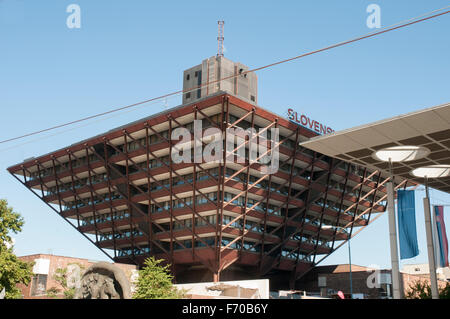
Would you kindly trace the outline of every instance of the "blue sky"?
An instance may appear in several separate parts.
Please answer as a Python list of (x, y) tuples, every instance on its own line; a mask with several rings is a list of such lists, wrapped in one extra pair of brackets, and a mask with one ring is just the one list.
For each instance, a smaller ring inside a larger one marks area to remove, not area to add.
[[(1, 140), (179, 90), (182, 85), (182, 71), (217, 53), (217, 20), (225, 20), (225, 56), (254, 68), (368, 33), (366, 7), (373, 3), (380, 5), (382, 27), (449, 5), (448, 1), (364, 1), (360, 0), (344, 1), (162, 1), (50, 0), (46, 1), (0, 0), (0, 74)], [(445, 16), (258, 72), (258, 103), (283, 116), (290, 107), (338, 130), (449, 102), (450, 42), (448, 36), (450, 16)], [(27, 158), (46, 153), (143, 117), (163, 110), (164, 102), (157, 102), (99, 120), (6, 144), (0, 144), (0, 198), (5, 198), (25, 219), (26, 223), (22, 233), (16, 236), (16, 254), (46, 253), (105, 260), (102, 253), (6, 172), (6, 168)], [(390, 266), (387, 215), (381, 217), (352, 240), (352, 262), (361, 265), (377, 264), (384, 268)], [(420, 256), (401, 263), (427, 263), (422, 204), (423, 190), (416, 193), (417, 221)], [(74, 3), (81, 7), (81, 29), (68, 29), (66, 7)], [(325, 260), (324, 264), (346, 263), (348, 259), (346, 245)], [(450, 196), (433, 190), (432, 203), (450, 203)], [(181, 96), (166, 100), (168, 106), (181, 104)], [(445, 220), (450, 228), (450, 211)]]

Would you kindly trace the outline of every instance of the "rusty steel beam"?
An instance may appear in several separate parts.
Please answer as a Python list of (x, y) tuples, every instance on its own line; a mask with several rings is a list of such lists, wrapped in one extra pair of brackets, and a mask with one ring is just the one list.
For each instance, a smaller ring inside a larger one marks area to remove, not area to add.
[[(207, 225), (212, 226), (207, 219), (200, 215), (195, 211), (191, 205), (188, 205), (183, 202), (184, 207), (187, 207), (201, 219), (206, 222)], [(161, 163), (170, 171), (170, 163), (169, 165), (157, 157), (153, 152), (149, 151), (150, 155), (151, 155)], [(175, 175), (180, 178), (184, 181), (186, 185), (191, 185), (192, 187), (192, 183), (188, 182), (183, 176), (179, 174), (174, 170), (172, 170)], [(206, 199), (209, 202), (215, 205), (216, 203), (209, 199), (208, 195), (207, 197), (203, 192), (201, 192), (198, 188), (197, 191), (199, 195)], [(170, 192), (170, 188), (168, 188), (155, 179), (154, 181), (162, 187)], [(213, 178), (217, 181), (214, 177), (211, 176), (208, 171), (197, 165), (200, 169)], [(174, 194), (173, 195), (176, 199), (180, 200), (181, 199)], [(150, 126), (149, 129), (153, 130)], [(139, 166), (138, 168), (137, 166), (138, 170), (140, 170)]]
[[(131, 200), (130, 205), (136, 208), (137, 212), (139, 212), (142, 216), (146, 218), (147, 216), (148, 215), (144, 212), (137, 206), (136, 206)], [(118, 175), (124, 177), (122, 173), (108, 162), (107, 172), (109, 172), (108, 168), (109, 166), (109, 169), (113, 169)], [(97, 156), (101, 161), (103, 157), (99, 154), (97, 152), (94, 148), (90, 149), (92, 150), (93, 154)], [(165, 231), (166, 230), (156, 223), (153, 224), (158, 227), (161, 231)], [(152, 242), (157, 245), (165, 252), (166, 252), (164, 248), (155, 241)], [(125, 198), (124, 194), (118, 189), (115, 190), (121, 195), (121, 196)], [(145, 194), (139, 187), (133, 184), (134, 187), (139, 190), (143, 193)], [(108, 143), (107, 139), (104, 139), (104, 143), (105, 143), (110, 146), (112, 145)], [(147, 235), (144, 231), (143, 234), (148, 238), (146, 239), (150, 239), (149, 235)], [(113, 148), (117, 151), (122, 152), (121, 151), (114, 147)]]
[[(229, 177), (224, 179), (226, 183), (231, 180), (246, 169), (245, 165), (244, 167), (237, 171)], [(238, 198), (245, 193), (245, 190), (240, 192), (227, 202), (225, 202), (224, 207), (230, 205), (234, 200)], [(261, 181), (265, 179), (270, 174), (266, 174), (259, 179), (255, 182), (248, 186), (248, 190), (252, 189), (256, 185)], [(242, 218), (242, 215), (236, 217), (227, 224), (224, 228), (230, 227), (233, 223)], [(248, 211), (252, 210), (258, 205), (262, 203), (267, 198), (263, 196), (263, 199), (257, 202), (248, 209)], [(268, 150), (261, 155), (255, 159), (255, 162), (262, 158), (264, 156), (270, 152)], [(288, 180), (283, 184), (276, 188), (276, 192), (277, 191), (286, 185), (290, 181)], [(293, 157), (289, 157), (283, 164), (290, 160)], [(255, 225), (248, 230), (250, 231), (257, 226)], [(273, 148), (276, 149), (280, 143), (279, 143)], [(273, 124), (277, 125), (275, 120), (270, 126)], [(252, 167), (255, 163), (251, 163), (250, 168)], [(280, 207), (278, 210), (282, 209)], [(229, 243), (229, 245), (233, 243)], [(253, 245), (251, 248), (255, 246)]]
[(323, 221), (324, 211), (325, 213), (326, 202), (328, 199), (328, 192), (330, 188), (330, 182), (332, 171), (334, 167), (333, 166), (334, 159), (332, 158), (331, 157), (330, 169), (328, 172), (327, 176), (327, 180), (325, 194), (324, 193), (323, 203), (320, 216), (320, 221), (317, 234), (315, 245), (314, 250), (313, 248), (314, 254), (312, 264), (314, 264), (317, 253), (317, 252), (319, 245), (320, 238), (322, 225)]
[[(203, 260), (202, 258), (197, 255), (196, 255), (199, 260), (206, 266), (209, 268), (210, 267), (208, 263)], [(186, 248), (180, 241), (175, 238), (172, 239), (177, 243), (184, 249), (186, 249)], [(165, 231), (158, 223), (154, 223), (155, 225), (163, 231)], [(135, 206), (138, 212), (145, 215), (140, 209), (139, 207)], [(206, 246), (208, 244), (202, 240), (197, 234), (195, 234), (198, 239), (203, 242), (204, 242)], [(155, 241), (152, 241), (156, 244), (164, 251), (165, 249), (161, 246)], [(180, 225), (190, 231), (192, 231), (191, 229), (187, 227), (180, 223)], [(143, 232), (145, 236), (149, 239), (150, 237), (144, 232)], [(173, 217), (174, 220), (179, 222), (178, 218)], [(121, 174), (118, 170), (117, 173), (121, 175)], [(157, 183), (162, 186), (164, 186), (160, 183)], [(131, 202), (129, 202), (133, 205), (135, 204)], [(121, 193), (118, 189), (117, 192)], [(110, 166), (110, 167), (114, 169), (114, 167)], [(169, 255), (171, 255), (170, 253), (169, 251)], [(137, 186), (134, 187), (138, 188)], [(153, 180), (156, 181), (158, 180)]]
[[(169, 225), (170, 229), (170, 248), (171, 260), (173, 260), (174, 253), (173, 240), (173, 218), (174, 220), (173, 211), (173, 171), (172, 160), (170, 160), (169, 165), (169, 187), (170, 191), (169, 196), (169, 204), (170, 202), (169, 211), (170, 221)], [(171, 156), (172, 152), (172, 137), (171, 139), (172, 131), (172, 120), (170, 114), (166, 117), (168, 118), (169, 126), (169, 134), (168, 132), (169, 140), (169, 156)], [(194, 230), (192, 233), (195, 234)], [(173, 263), (172, 266), (173, 268)]]
[(114, 251), (114, 255), (115, 259), (117, 257), (117, 253), (116, 234), (116, 229), (114, 219), (114, 214), (116, 213), (115, 209), (113, 209), (112, 201), (113, 201), (112, 197), (112, 193), (111, 189), (112, 189), (111, 183), (111, 179), (109, 175), (108, 167), (107, 166), (108, 158), (106, 141), (105, 140), (103, 144), (104, 148), (104, 165), (107, 177), (108, 188), (109, 204), (111, 217), (112, 227), (113, 243)]
[[(135, 208), (137, 212), (139, 212), (142, 216), (146, 218), (147, 214), (138, 206), (132, 201), (129, 201), (129, 204)], [(137, 189), (143, 194), (147, 195), (139, 186), (135, 185), (128, 179), (126, 181)], [(118, 170), (113, 166), (109, 164), (108, 166), (113, 169), (114, 169), (117, 174), (122, 176), (123, 177), (125, 176)], [(130, 160), (137, 169), (143, 172), (145, 172), (138, 166), (137, 166), (135, 162), (130, 159)], [(112, 147), (117, 151), (123, 153), (123, 152), (112, 144), (107, 144)], [(125, 199), (127, 197), (118, 189), (116, 189), (117, 192), (121, 194)], [(159, 225), (160, 224), (155, 223), (155, 225), (161, 229), (162, 231), (166, 230)], [(175, 239), (176, 242), (180, 244), (180, 246), (184, 247), (184, 245), (179, 242)], [(155, 179), (154, 181), (158, 183), (160, 186), (164, 186)], [(148, 238), (150, 237), (144, 232), (143, 232), (147, 237)], [(94, 149), (94, 153), (98, 155), (101, 158)], [(162, 206), (157, 205), (160, 207)]]
[[(286, 234), (287, 222), (289, 210), (289, 205), (291, 196), (292, 186), (292, 182), (294, 171), (295, 165), (295, 161), (298, 148), (297, 145), (298, 145), (299, 133), (299, 129), (298, 127), (296, 131), (295, 144), (295, 149), (293, 150), (293, 154), (291, 163), (291, 167), (289, 176), (288, 191), (288, 195), (286, 201), (285, 214), (283, 222), (283, 234), (281, 239), (283, 243), (284, 242), (286, 238)], [(280, 253), (278, 257), (278, 265), (280, 264), (284, 245), (283, 244), (280, 248)], [(272, 269), (274, 267), (273, 263), (272, 265)]]
[[(369, 223), (371, 216), (374, 204), (376, 197), (377, 192), (380, 184), (381, 178), (381, 170), (378, 175), (377, 181), (374, 194), (373, 193), (373, 198), (371, 202), (372, 202), (371, 208), (369, 212), (369, 217), (368, 215), (367, 223)], [(406, 188), (406, 185), (405, 186)]]
[(87, 147), (86, 148), (86, 153), (88, 172), (88, 179), (90, 191), (91, 205), (92, 211), (94, 218), (94, 225), (96, 238), (96, 242), (98, 242), (98, 229), (96, 221), (97, 218), (96, 213), (97, 212), (96, 207), (94, 200), (93, 190), (93, 186), (91, 174), (91, 168), (89, 158), (89, 153)]
[(337, 226), (339, 226), (340, 218), (343, 212), (342, 213), (342, 209), (344, 198), (346, 193), (346, 189), (351, 166), (348, 163), (347, 168), (346, 175), (343, 189), (341, 193), (340, 203), (339, 208), (339, 210), (335, 225), (336, 227), (333, 234), (333, 238), (331, 250), (332, 251), (334, 250), (334, 246), (338, 229)]
[[(161, 183), (161, 182), (153, 178), (153, 182), (157, 183), (160, 186), (168, 191), (174, 197), (179, 200), (181, 200), (181, 199), (170, 191), (172, 190)], [(201, 218), (206, 221), (203, 217), (195, 212), (190, 205), (186, 205), (186, 203), (182, 202), (184, 206), (185, 207), (189, 208), (193, 211)], [(178, 222), (182, 225), (182, 227), (192, 232), (193, 231), (189, 228), (181, 224), (180, 222), (176, 217), (172, 216), (173, 219)], [(143, 171), (131, 158), (130, 160), (138, 171)], [(179, 245), (185, 249), (187, 248), (181, 243), (181, 242), (176, 239), (174, 239)], [(199, 240), (209, 247), (210, 246), (194, 233)], [(162, 161), (158, 158), (157, 157), (158, 160), (169, 168), (168, 172), (170, 172), (170, 165), (167, 165)], [(139, 189), (140, 188), (136, 185), (135, 185), (129, 181), (130, 185), (131, 183), (135, 188)], [(143, 214), (139, 207), (135, 208)], [(122, 152), (121, 151), (110, 144), (113, 147), (120, 152)], [(149, 151), (150, 155), (154, 156), (154, 155), (151, 151), (150, 153)], [(117, 171), (119, 175), (121, 173)], [(160, 207), (162, 206), (157, 205)], [(158, 225), (157, 223), (154, 224)], [(187, 180), (186, 183), (188, 183)], [(141, 192), (143, 192), (142, 189)]]
[[(266, 194), (260, 201), (256, 202), (253, 206), (248, 209), (251, 210), (255, 207), (260, 204), (266, 199), (267, 203), (270, 198), (270, 193), (272, 192), (266, 192)], [(257, 181), (254, 183), (250, 185), (249, 189), (250, 189), (260, 182), (262, 180), (269, 176), (271, 177), (271, 174), (266, 174)], [(290, 179), (289, 179), (282, 184), (281, 184), (276, 188), (274, 192), (278, 192), (281, 188), (286, 186), (289, 183)], [(308, 166), (304, 168), (300, 171), (299, 175), (306, 171), (311, 165), (310, 163)], [(289, 161), (291, 160), (293, 155), (290, 156), (290, 157), (283, 162), (280, 166), (284, 165), (285, 164)], [(305, 189), (300, 193), (293, 197), (293, 199), (295, 199), (308, 189)], [(249, 230), (250, 231), (254, 229), (258, 225), (253, 225)], [(280, 207), (273, 212), (273, 213), (278, 212), (280, 211), (281, 207), (280, 205)], [(280, 229), (278, 228), (274, 230), (270, 233), (273, 234), (276, 230)], [(253, 248), (256, 244), (250, 247)], [(283, 196), (285, 195), (280, 195)], [(257, 224), (259, 225), (260, 223)]]
[[(248, 192), (249, 188), (248, 187), (250, 180), (250, 162), (251, 142), (249, 145), (248, 151), (248, 155), (246, 157), (245, 155), (246, 163), (246, 168), (245, 179), (246, 179), (244, 187), (245, 190), (244, 195), (244, 204), (242, 208), (242, 212), (243, 216), (242, 220), (241, 239), (241, 245), (239, 251), (239, 255), (242, 256), (242, 251), (245, 243), (246, 227), (246, 216), (248, 211), (247, 206), (248, 196)], [(254, 127), (254, 118), (255, 108), (252, 109), (251, 124), (251, 128), (253, 131)], [(248, 142), (250, 142), (250, 136), (246, 136), (246, 140), (249, 140)], [(252, 140), (254, 139), (252, 136)]]
[[(301, 225), (295, 228), (297, 229), (289, 235), (291, 236), (277, 244), (266, 254), (268, 255), (276, 249), (281, 246), (281, 250), (289, 240), (293, 239), (296, 234), (300, 233), (300, 239), (298, 247), (290, 250), (289, 253), (290, 254), (298, 249), (298, 254), (300, 254), (300, 249), (302, 242), (304, 224), (307, 211), (312, 203), (319, 199), (322, 195), (315, 199), (310, 200), (310, 192), (308, 192), (307, 197), (306, 205), (298, 212), (295, 215), (305, 212)], [(310, 190), (313, 182), (313, 176), (314, 168), (312, 166), (310, 180), (311, 183), (307, 189)], [(338, 166), (332, 167), (330, 164), (329, 174), (332, 174), (331, 171), (336, 170)], [(297, 254), (296, 262), (294, 268), (296, 272), (298, 262), (298, 256)], [(314, 182), (315, 183), (325, 175), (321, 175)], [(313, 253), (311, 251), (304, 259), (305, 259)], [(273, 268), (273, 266), (276, 260), (275, 260), (271, 267)], [(316, 158), (316, 153), (314, 153), (314, 154)], [(329, 181), (327, 181), (328, 186)], [(324, 215), (321, 215), (321, 219), (322, 217)], [(317, 220), (318, 218), (313, 219)], [(320, 228), (318, 231), (320, 232)]]
[[(269, 174), (268, 185), (268, 189), (266, 199), (265, 207), (265, 211), (263, 225), (263, 230), (261, 243), (260, 254), (257, 268), (260, 273), (261, 273), (263, 264), (262, 263), (263, 255), (265, 247), (266, 234), (267, 228), (267, 218), (269, 213), (268, 209), (269, 205), (269, 198), (271, 197), (272, 187), (272, 175), (274, 174)], [(269, 148), (270, 150), (272, 146), (271, 143), (269, 143)], [(275, 127), (276, 130), (278, 127), (278, 122)]]
[[(358, 220), (370, 210), (373, 210), (373, 207), (378, 204), (376, 204), (372, 205), (361, 213), (355, 217), (355, 221)], [(366, 199), (365, 198), (369, 196), (377, 190), (374, 187), (373, 189), (364, 195), (361, 199), (361, 201)], [(383, 186), (389, 179), (390, 178), (387, 178), (380, 184), (378, 188)], [(356, 204), (357, 203), (353, 204), (348, 208), (347, 208), (346, 212), (350, 210), (352, 207), (356, 205)], [(350, 224), (349, 222), (345, 227), (351, 226), (350, 225), (351, 221)], [(387, 195), (382, 196), (385, 198)], [(377, 203), (381, 202), (379, 201), (377, 201)]]
[[(356, 232), (351, 236), (351, 238), (355, 237), (358, 234), (364, 229), (376, 220), (383, 215), (384, 211), (378, 214), (378, 215), (365, 225), (363, 226)], [(303, 273), (294, 280), (298, 280), (303, 277), (311, 271), (315, 267), (312, 267)], [(321, 258), (315, 265), (317, 266), (319, 264), (329, 256), (332, 254), (330, 253)], [(395, 189), (397, 189), (403, 186), (403, 184), (408, 181), (407, 180), (403, 180), (399, 185), (395, 186), (394, 190)], [(339, 246), (334, 249), (333, 252), (335, 251), (344, 245), (347, 241), (347, 240), (341, 242)], [(377, 200), (376, 204), (377, 204), (387, 198), (387, 195), (385, 195), (378, 200)], [(341, 232), (343, 231), (338, 231)]]
[[(152, 198), (151, 189), (150, 167), (149, 142), (149, 134), (148, 123), (145, 123), (145, 132), (146, 141), (145, 145), (146, 149), (146, 171), (148, 200), (149, 200), (147, 219), (147, 224), (149, 232), (149, 241), (150, 254), (148, 255), (152, 255), (154, 250), (153, 242), (154, 240), (153, 235), (154, 237), (153, 230), (153, 221), (151, 207), (152, 207), (151, 203), (153, 202)], [(162, 251), (166, 252), (167, 256), (170, 257), (170, 255), (164, 250), (166, 249), (162, 249)]]
[[(203, 240), (199, 235), (192, 231), (192, 229), (187, 227), (183, 224), (177, 218), (171, 214), (173, 219), (178, 222), (181, 226), (189, 231), (200, 241), (204, 243), (206, 247), (211, 248), (208, 243)], [(182, 202), (184, 206), (189, 208), (198, 216), (202, 219), (208, 224), (211, 225), (205, 218), (197, 213), (190, 205), (186, 205), (185, 201)], [(179, 176), (176, 172), (170, 169), (170, 165), (168, 165), (158, 158), (149, 150), (149, 154), (153, 156), (163, 164), (169, 168), (169, 172), (173, 171), (172, 172)], [(135, 167), (139, 171), (143, 171), (131, 158), (130, 160), (128, 155), (127, 158)], [(171, 235), (171, 239), (172, 239), (185, 249), (187, 248), (179, 241)], [(120, 153), (124, 153), (112, 144), (108, 144)], [(154, 182), (155, 182), (164, 188), (167, 189), (167, 188), (154, 178)], [(201, 194), (209, 201), (212, 202), (208, 197), (204, 195), (201, 191), (197, 190)], [(172, 193), (169, 187), (169, 191), (172, 196), (180, 200), (176, 195)], [(139, 189), (139, 187), (133, 184), (127, 179), (129, 183), (131, 183), (135, 188)], [(202, 262), (205, 266), (210, 267), (209, 264)], [(187, 182), (185, 183), (191, 184), (184, 179), (184, 177), (180, 177)], [(139, 207), (136, 207), (137, 210), (141, 211)], [(196, 257), (202, 259), (197, 254)], [(123, 175), (119, 172), (116, 172), (120, 175)], [(150, 127), (149, 128), (150, 130), (154, 130)], [(131, 204), (135, 204), (131, 202)], [(127, 145), (124, 146), (127, 147)], [(172, 201), (171, 204), (172, 207)]]
[[(78, 196), (78, 192), (74, 189), (74, 181), (82, 181), (74, 172), (72, 162), (72, 157), (75, 157), (75, 161), (80, 159), (68, 149), (67, 151), (69, 158), (69, 169), (71, 173), (72, 188), (72, 192), (74, 195), (74, 200)], [(95, 207), (96, 204), (93, 205), (92, 197), (92, 193), (99, 197), (99, 194), (95, 190), (91, 182), (84, 185), (89, 189), (91, 196), (91, 203), (92, 201), (91, 207)], [(96, 233), (96, 246), (101, 249), (99, 246), (98, 237), (98, 233), (99, 229), (97, 226), (96, 218), (97, 219), (95, 212), (95, 208), (93, 211), (94, 226), (94, 230)], [(84, 220), (84, 218), (79, 212), (77, 205), (75, 209), (77, 215), (77, 219), (79, 219), (80, 214)], [(59, 158), (54, 157), (54, 161), (58, 162), (59, 166), (63, 164), (57, 159)], [(90, 163), (88, 162), (87, 168), (90, 176)], [(114, 249), (114, 254), (116, 258), (116, 248), (113, 243)], [(55, 184), (59, 178), (56, 174), (55, 179)], [(133, 263), (138, 264), (135, 260), (130, 258)], [(82, 201), (80, 197), (78, 198)], [(115, 241), (115, 238), (112, 239)], [(121, 233), (120, 231), (119, 229), (119, 233)], [(111, 202), (110, 205), (111, 207)]]
[(56, 186), (57, 194), (59, 205), (60, 211), (62, 211), (62, 202), (60, 194), (58, 181), (57, 176), (54, 157), (53, 155), (51, 156), (52, 162), (53, 170), (55, 181)]
[[(356, 233), (352, 235), (350, 239), (354, 237), (366, 227), (369, 225), (381, 216), (384, 212), (382, 212), (379, 214), (366, 225), (362, 226)], [(406, 181), (407, 183), (407, 180), (404, 180), (396, 186), (395, 187), (394, 189), (397, 189), (403, 186)], [(342, 241), (339, 246), (334, 249), (334, 251), (335, 251), (342, 246), (348, 241), (348, 239), (343, 241)], [(330, 253), (326, 255), (315, 264), (316, 265), (317, 265), (330, 255), (332, 253)], [(385, 195), (379, 199), (376, 203), (377, 204), (387, 198), (387, 195)], [(300, 274), (302, 275), (295, 280), (297, 280), (307, 274), (310, 270), (308, 270), (308, 271), (302, 274)], [(338, 233), (342, 232), (342, 230), (340, 231), (338, 231)]]
[[(196, 203), (197, 203), (196, 198), (196, 191), (197, 187), (196, 183), (197, 177), (197, 169), (196, 171), (197, 166), (195, 164), (195, 160), (193, 160), (192, 163), (193, 177), (192, 190), (193, 206), (193, 210), (195, 211), (197, 210)], [(191, 243), (192, 255), (194, 259), (195, 253), (195, 238), (193, 234), (192, 234), (191, 239)], [(192, 232), (194, 233), (196, 232), (195, 225), (195, 214), (196, 213), (192, 212), (191, 217), (192, 228)], [(195, 122), (198, 118), (198, 111), (196, 107), (194, 107), (194, 120)], [(195, 154), (196, 142), (197, 142), (195, 134), (194, 134), (193, 138), (194, 138), (193, 144), (194, 152), (194, 156), (195, 158)], [(217, 243), (216, 241), (215, 248), (215, 253), (217, 248), (216, 247)], [(169, 154), (172, 154), (172, 150), (170, 150)], [(217, 224), (216, 226), (216, 231), (217, 229)]]
[[(80, 201), (81, 199), (76, 192), (75, 187), (74, 174), (72, 162), (72, 155), (70, 150), (67, 150), (67, 151), (69, 158), (69, 167), (71, 174), (72, 191), (75, 201), (78, 195), (78, 197)], [(79, 229), (80, 226), (80, 215), (78, 207), (76, 207), (77, 223)], [(115, 254), (115, 251), (114, 252)]]
[[(95, 196), (99, 196), (99, 194), (95, 190), (93, 185), (92, 182), (90, 182), (84, 185), (89, 189), (89, 192), (95, 194)], [(73, 168), (71, 168), (71, 175), (72, 179), (76, 179), (76, 181), (81, 181), (81, 179), (74, 173)], [(88, 170), (88, 175), (92, 175), (90, 173), (91, 169), (90, 167), (90, 163), (89, 161), (87, 166)], [(70, 153), (70, 159), (72, 156), (75, 157), (75, 160), (79, 160), (79, 159), (76, 155), (71, 152)], [(93, 211), (94, 219), (94, 226), (96, 229), (96, 224), (95, 220), (96, 218), (95, 214), (95, 211)], [(110, 197), (111, 200), (109, 204), (112, 209), (112, 197)], [(60, 164), (61, 164), (56, 158), (55, 160)], [(71, 161), (70, 163), (70, 167), (72, 167), (72, 165)], [(114, 210), (116, 211), (117, 210), (114, 206)], [(78, 211), (78, 208), (76, 208), (76, 211)], [(77, 193), (75, 189), (76, 194), (78, 194), (78, 191)], [(68, 152), (71, 150), (67, 150)], [(120, 230), (119, 233), (121, 233)]]
[[(356, 216), (358, 212), (358, 206), (360, 202), (362, 190), (363, 185), (365, 178), (366, 180), (367, 168), (364, 168), (364, 172), (362, 177), (362, 181), (360, 187), (359, 186), (358, 197), (356, 203), (354, 212), (353, 217), (353, 219), (351, 223), (351, 228), (349, 234), (348, 233), (350, 239), (352, 233), (355, 221)], [(353, 189), (354, 190), (356, 189), (356, 185)]]
[[(295, 272), (297, 271), (298, 263), (298, 257), (300, 254), (302, 242), (304, 226), (306, 220), (307, 210), (308, 208), (309, 210), (310, 200), (310, 196), (311, 192), (309, 190), (306, 196), (305, 208), (307, 205), (308, 207), (303, 210), (304, 212), (301, 223), (300, 228), (300, 239), (298, 245), (298, 247), (293, 251), (298, 251), (297, 253), (297, 257), (295, 262), (295, 266), (293, 271)], [(317, 157), (317, 153), (315, 152), (314, 151), (313, 159), (311, 164), (311, 168), (309, 181), (308, 188), (306, 189), (310, 190), (313, 182), (314, 170), (315, 165)], [(273, 262), (269, 269), (268, 272), (273, 266)], [(270, 250), (268, 254), (271, 252)]]
[[(226, 137), (225, 142), (223, 147), (222, 164), (223, 169), (220, 183), (219, 184), (218, 190), (220, 193), (220, 224), (217, 220), (217, 225), (219, 228), (219, 243), (216, 248), (217, 259), (217, 267), (221, 270), (222, 260), (222, 251), (223, 229), (223, 223), (225, 195), (225, 182), (227, 158), (227, 148)], [(230, 121), (229, 112), (229, 100), (227, 96), (226, 98), (222, 100), (222, 133), (225, 134)], [(218, 274), (220, 275), (220, 271)]]
[[(37, 197), (40, 199), (52, 210), (72, 227), (78, 231), (79, 231), (77, 227), (71, 223), (68, 219), (63, 217), (60, 212), (59, 212), (52, 206), (41, 197), (30, 187), (29, 187), (22, 181), (13, 173), (10, 174), (27, 188)], [(107, 257), (113, 261), (114, 261), (114, 258), (109, 255), (105, 250), (100, 247), (98, 247), (94, 241), (85, 234), (81, 232), (79, 233), (94, 245), (96, 245)], [(41, 186), (42, 188), (42, 183)]]
[(133, 220), (133, 210), (131, 204), (131, 190), (130, 186), (129, 169), (129, 160), (128, 149), (127, 132), (124, 128), (123, 132), (124, 140), (124, 147), (126, 159), (125, 162), (125, 172), (127, 183), (127, 192), (126, 197), (127, 205), (129, 212), (129, 219), (131, 243), (132, 256), (135, 258), (135, 248), (136, 244), (135, 243), (134, 232), (135, 226)]
[[(294, 213), (291, 217), (288, 218), (286, 222), (290, 222), (290, 221), (295, 219), (298, 216), (309, 209), (309, 206), (307, 202), (303, 207), (300, 208), (298, 212)], [(312, 176), (310, 178), (310, 182), (309, 186), (291, 198), (291, 199), (295, 199), (297, 198), (305, 192), (311, 189), (312, 185), (313, 185)], [(269, 234), (273, 234), (279, 229), (284, 226), (284, 224), (280, 224), (272, 230)], [(280, 245), (284, 245), (286, 243), (281, 242), (277, 244), (277, 246), (272, 248), (271, 252), (275, 249)], [(315, 161), (314, 161), (309, 165), (312, 167), (311, 171), (311, 175), (313, 173)], [(315, 183), (319, 180), (317, 179), (313, 182)], [(298, 232), (295, 232), (291, 235), (294, 235)]]

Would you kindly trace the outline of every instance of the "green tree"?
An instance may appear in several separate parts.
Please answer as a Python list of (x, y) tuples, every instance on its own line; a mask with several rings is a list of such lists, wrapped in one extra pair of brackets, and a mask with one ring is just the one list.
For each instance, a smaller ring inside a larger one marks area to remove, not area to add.
[(0, 199), (0, 291), (5, 287), (5, 298), (8, 299), (20, 298), (22, 297), (20, 289), (18, 289), (16, 285), (20, 283), (28, 285), (33, 275), (32, 270), (33, 263), (30, 263), (22, 261), (13, 253), (12, 240), (10, 236), (10, 232), (17, 234), (21, 231), (24, 223), (23, 218), (17, 213), (13, 211), (13, 208), (9, 207), (7, 201), (3, 199)]
[(133, 296), (134, 299), (178, 299), (183, 297), (183, 293), (173, 286), (172, 281), (173, 277), (170, 273), (169, 269), (170, 265), (164, 266), (160, 265), (163, 260), (157, 260), (153, 257), (150, 257), (145, 260), (143, 269), (139, 270), (139, 276), (136, 291)]
[[(68, 269), (67, 267), (65, 268), (57, 268), (53, 277), (63, 288), (63, 293), (65, 297), (65, 299), (73, 299), (75, 294), (75, 287), (69, 288), (68, 281)], [(78, 265), (78, 266), (82, 271), (84, 268), (84, 266), (77, 263), (71, 263), (68, 265)], [(50, 291), (50, 294), (52, 294), (52, 291)], [(56, 293), (59, 293), (59, 289), (58, 292)]]
[[(418, 280), (409, 285), (409, 289), (405, 295), (406, 299), (430, 299), (432, 298), (431, 287), (427, 282)], [(447, 283), (445, 287), (441, 288), (439, 288), (439, 298), (442, 299), (450, 299), (450, 283)]]
[(56, 298), (60, 292), (59, 288), (53, 287), (51, 288), (46, 291), (47, 295), (48, 296), (52, 298)]

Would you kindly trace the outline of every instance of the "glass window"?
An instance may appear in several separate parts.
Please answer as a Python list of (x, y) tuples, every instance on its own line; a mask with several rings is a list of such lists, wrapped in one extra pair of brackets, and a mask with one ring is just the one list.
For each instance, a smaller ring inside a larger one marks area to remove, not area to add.
[(32, 282), (31, 295), (34, 296), (46, 295), (47, 279), (47, 275), (43, 274), (38, 274), (34, 277), (33, 278)]

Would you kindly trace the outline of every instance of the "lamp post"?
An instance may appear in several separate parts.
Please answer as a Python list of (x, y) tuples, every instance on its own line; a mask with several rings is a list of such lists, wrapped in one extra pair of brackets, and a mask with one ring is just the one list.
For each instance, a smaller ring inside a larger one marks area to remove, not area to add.
[(425, 182), (425, 188), (426, 192), (425, 197), (423, 200), (424, 206), (425, 226), (427, 242), (428, 260), (429, 264), (430, 278), (432, 297), (434, 299), (439, 299), (439, 295), (437, 282), (436, 267), (436, 262), (433, 241), (433, 236), (431, 219), (430, 204), (429, 195), (428, 178), (434, 178), (445, 177), (450, 176), (450, 165), (430, 165), (432, 166), (421, 167), (411, 171), (411, 175), (418, 177), (424, 178)]
[(388, 147), (377, 151), (372, 154), (372, 157), (376, 160), (389, 163), (389, 169), (390, 181), (386, 184), (387, 192), (387, 205), (389, 220), (389, 226), (390, 248), (391, 255), (392, 275), (393, 297), (395, 299), (401, 299), (403, 295), (400, 278), (399, 263), (397, 237), (395, 209), (394, 175), (393, 173), (392, 164), (394, 162), (404, 162), (421, 159), (427, 156), (430, 152), (428, 148), (416, 146), (395, 146), (393, 147)]
[[(351, 248), (350, 244), (351, 236), (349, 236), (348, 239), (348, 248), (349, 266), (349, 271), (350, 289), (350, 295), (352, 299), (353, 294), (352, 281), (352, 277), (351, 258)], [(345, 227), (339, 226), (324, 225), (322, 228), (323, 229), (330, 229), (334, 228), (341, 229), (345, 231)]]

